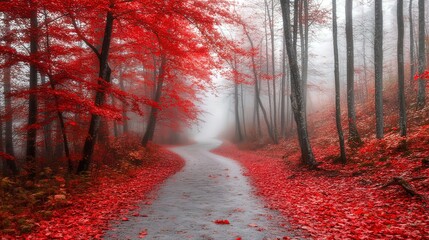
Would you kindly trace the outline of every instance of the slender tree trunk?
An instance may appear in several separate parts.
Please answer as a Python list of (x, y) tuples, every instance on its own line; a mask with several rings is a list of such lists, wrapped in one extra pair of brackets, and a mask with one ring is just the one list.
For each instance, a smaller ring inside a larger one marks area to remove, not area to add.
[[(3, 87), (4, 91), (3, 93), (5, 108), (4, 114), (6, 115), (1, 117), (5, 117), (4, 142), (4, 148), (6, 153), (11, 156), (14, 156), (13, 133), (13, 123), (12, 104), (10, 96), (7, 95), (11, 93), (11, 67), (7, 67), (3, 69), (3, 83), (4, 83)], [(18, 169), (15, 160), (5, 160), (6, 166), (14, 176), (18, 174)], [(6, 19), (4, 29), (5, 27), (5, 34), (8, 35), (10, 34), (10, 24), (8, 19)], [(8, 37), (5, 42), (6, 46), (10, 47), (11, 44)], [(5, 62), (9, 61), (9, 57), (5, 56)]]
[[(37, 107), (38, 105), (37, 100), (37, 96), (35, 92), (31, 92), (29, 97), (28, 120), (27, 141), (26, 150), (26, 154), (27, 170), (30, 178), (34, 178), (36, 173), (35, 165), (36, 163), (36, 153), (37, 145), (36, 147), (37, 130), (34, 126), (37, 122), (37, 113), (38, 115)], [(30, 54), (33, 58), (37, 55), (38, 49), (38, 29), (37, 10), (35, 9), (31, 11), (30, 24)], [(36, 91), (38, 82), (37, 73), (37, 68), (34, 63), (30, 63), (30, 72), (29, 87), (30, 91)], [(31, 0), (31, 4), (33, 7), (37, 4)]]
[(363, 56), (364, 80), (364, 101), (367, 101), (368, 99), (369, 92), (368, 89), (368, 70), (367, 65), (366, 48), (366, 38), (364, 35), (363, 42)]
[(245, 112), (244, 97), (243, 84), (240, 84), (240, 88), (241, 106), (242, 113), (243, 127), (243, 132), (244, 138), (247, 138), (247, 136), (246, 123)]
[[(273, 137), (273, 142), (276, 143), (276, 139), (273, 133), (273, 122), (272, 105), (271, 92), (271, 88), (268, 80), (267, 83), (268, 97), (269, 111), (270, 127), (268, 130)], [(266, 64), (266, 73), (268, 76), (269, 72), (269, 57), (268, 44), (269, 46), (268, 39), (268, 33), (266, 23), (264, 27), (265, 33), (265, 44)], [(267, 22), (267, 16), (269, 15), (267, 6), (266, 8), (265, 6), (265, 22)]]
[(291, 96), (292, 108), (294, 113), (295, 119), (301, 151), (302, 158), (302, 162), (311, 168), (317, 167), (317, 163), (314, 156), (309, 140), (308, 136), (307, 125), (304, 109), (300, 75), (299, 70), (297, 58), (294, 51), (293, 46), (292, 39), (290, 31), (290, 0), (281, 0), (280, 3), (281, 3), (283, 19), (283, 26), (289, 62), (289, 66), (291, 75), (291, 89), (292, 91)]
[(309, 36), (308, 27), (308, 1), (300, 1), (300, 8), (299, 12), (300, 18), (299, 28), (301, 43), (301, 64), (302, 80), (303, 96), (304, 104), (304, 108), (305, 116), (307, 113), (307, 83), (308, 77), (307, 79), (308, 73), (308, 34)]
[[(3, 121), (4, 116), (0, 115), (0, 152), (4, 153), (4, 145), (3, 124), (4, 126)], [(2, 161), (2, 170), (3, 176), (6, 176), (7, 174), (7, 163), (6, 159), (0, 158)], [(3, 111), (3, 107), (0, 101), (0, 111)]]
[[(61, 111), (57, 110), (56, 112), (60, 127), (64, 151), (65, 155), (66, 155), (67, 161), (68, 173), (71, 174), (73, 170), (73, 166), (70, 154), (69, 145), (65, 125), (63, 114)], [(50, 48), (50, 41), (49, 26), (47, 21), (48, 15), (47, 11), (45, 9), (44, 13), (45, 17), (46, 39), (46, 50), (49, 59), (51, 59)], [(49, 72), (48, 77), (49, 83), (52, 90), (55, 90), (55, 83), (52, 78), (51, 79), (52, 74), (50, 70), (47, 71)], [(54, 157), (59, 157), (60, 154), (57, 155), (57, 149), (53, 150), (51, 146), (49, 152)], [(56, 105), (58, 110), (59, 100), (57, 96), (54, 96), (55, 105)], [(52, 131), (52, 124), (50, 122), (49, 127), (46, 131)], [(49, 142), (45, 141), (47, 145), (53, 145), (52, 140)], [(49, 133), (49, 138), (52, 139), (52, 133)], [(61, 150), (62, 153), (62, 149)]]
[[(129, 132), (128, 120), (127, 113), (126, 105), (123, 101), (122, 105), (122, 109), (123, 127), (123, 133), (125, 134)], [(124, 81), (122, 76), (123, 72), (123, 69), (120, 70), (119, 79), (119, 85), (121, 90), (124, 91), (125, 91), (125, 86)]]
[[(269, 135), (272, 141), (274, 142), (274, 137), (272, 133), (270, 124), (268, 118), (267, 113), (264, 107), (260, 98), (259, 85), (259, 81), (258, 74), (256, 68), (256, 62), (253, 54), (251, 58), (252, 64), (252, 69), (253, 75), (255, 82), (255, 97), (263, 114), (264, 119), (266, 124)], [(245, 33), (248, 39), (252, 49), (254, 49), (254, 45), (252, 40), (249, 34), (245, 28)]]
[(362, 142), (359, 135), (357, 128), (356, 121), (355, 102), (354, 93), (354, 56), (353, 29), (352, 4), (353, 0), (346, 0), (346, 34), (347, 56), (347, 101), (348, 111), (349, 133), (349, 140), (352, 145), (360, 145)]
[[(238, 87), (238, 83), (236, 82), (234, 82), (234, 110), (235, 116), (236, 134), (236, 138), (238, 142), (242, 142), (243, 140), (243, 135), (242, 133), (240, 120), (239, 113), (239, 98)], [(236, 80), (235, 78), (234, 81)]]
[[(418, 72), (419, 70), (419, 75), (423, 74), (426, 67), (425, 50), (425, 0), (419, 0), (418, 2), (419, 16), (419, 50), (418, 54), (419, 66)], [(417, 105), (420, 110), (424, 107), (425, 107), (426, 101), (426, 81), (420, 77), (418, 83), (418, 98)]]
[(397, 20), (398, 30), (397, 53), (398, 75), (398, 81), (399, 115), (399, 119), (400, 135), (404, 137), (407, 133), (406, 122), (406, 104), (405, 100), (404, 67), (404, 31), (403, 8), (403, 0), (397, 0)]
[[(119, 132), (118, 125), (116, 120), (114, 120), (113, 123), (114, 127), (113, 132), (115, 138), (117, 138), (119, 136)], [(115, 98), (111, 93), (110, 97), (111, 95), (111, 101), (113, 106), (116, 106), (116, 103)]]
[[(46, 124), (43, 127), (44, 144), (45, 150), (45, 159), (51, 161), (52, 161), (53, 157), (53, 152), (52, 145), (53, 147), (52, 136), (52, 124), (50, 120), (51, 114), (48, 112), (44, 112), (44, 118), (50, 122)], [(41, 74), (41, 83), (43, 86), (46, 82), (46, 75), (42, 73)], [(45, 105), (51, 104), (48, 99), (45, 102)]]
[(299, 4), (301, 0), (295, 0), (294, 3), (294, 12), (293, 17), (294, 15), (293, 30), (293, 48), (295, 52), (296, 57), (297, 56), (297, 52), (298, 32), (298, 21), (299, 23), (298, 19), (300, 18), (299, 13)]
[[(108, 60), (110, 48), (114, 17), (112, 11), (107, 12), (105, 29), (102, 47), (102, 51), (99, 57), (99, 77), (98, 84), (101, 89), (96, 92), (95, 103), (96, 106), (100, 106), (104, 104), (105, 100), (105, 94), (103, 90), (106, 82), (107, 83), (111, 82), (109, 77), (110, 73), (110, 68), (108, 64)], [(88, 171), (91, 163), (95, 144), (98, 133), (100, 122), (101, 116), (92, 113), (91, 118), (90, 125), (83, 149), (83, 156), (79, 163), (78, 167), (77, 172), (80, 173)], [(111, 4), (111, 8), (113, 8), (113, 4)]]
[(414, 43), (414, 32), (413, 15), (413, 11), (412, 13), (413, 7), (413, 0), (409, 0), (409, 22), (410, 46), (410, 87), (414, 85), (415, 64)]
[[(147, 127), (141, 143), (143, 147), (146, 147), (149, 142), (153, 140), (156, 124), (158, 109), (157, 107), (152, 106), (150, 115)], [(163, 83), (165, 76), (165, 67), (167, 60), (165, 56), (161, 56), (161, 62), (158, 73), (156, 89), (154, 97), (154, 102), (158, 104), (160, 103), (160, 99), (162, 94), (162, 89)]]
[(374, 45), (374, 55), (375, 77), (375, 100), (376, 122), (376, 135), (377, 139), (382, 139), (384, 135), (383, 109), (383, 19), (382, 4), (382, 0), (375, 0), (375, 22)]
[(271, 47), (271, 72), (273, 79), (273, 84), (272, 82), (273, 90), (273, 105), (272, 126), (274, 139), (274, 143), (276, 144), (278, 143), (277, 128), (278, 130), (277, 121), (277, 111), (276, 90), (276, 82), (275, 55), (275, 48), (274, 21), (273, 17), (274, 11), (274, 0), (271, 1), (271, 12), (267, 1), (268, 0), (265, 0), (266, 7), (267, 11), (268, 20), (270, 33)]
[(281, 127), (280, 134), (281, 137), (285, 138), (286, 134), (286, 115), (285, 111), (286, 109), (285, 102), (285, 98), (286, 92), (285, 94), (286, 86), (286, 74), (287, 76), (286, 67), (286, 55), (285, 42), (283, 37), (282, 52), (282, 72), (281, 91), (281, 98), (280, 103), (281, 107), (280, 112), (281, 117), (280, 122)]
[(336, 0), (332, 0), (333, 35), (334, 60), (335, 90), (335, 95), (336, 117), (336, 123), (337, 131), (339, 139), (340, 151), (340, 159), (343, 164), (345, 164), (347, 160), (346, 159), (346, 155), (342, 125), (341, 120), (341, 113), (340, 86), (339, 63), (338, 48), (337, 17), (337, 13)]

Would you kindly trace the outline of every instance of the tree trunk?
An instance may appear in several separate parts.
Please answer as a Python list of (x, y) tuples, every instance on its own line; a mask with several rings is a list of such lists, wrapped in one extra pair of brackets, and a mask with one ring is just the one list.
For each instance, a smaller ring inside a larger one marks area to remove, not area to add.
[(375, 22), (374, 45), (374, 55), (375, 77), (375, 100), (376, 122), (376, 135), (377, 139), (382, 139), (384, 135), (383, 109), (383, 21), (382, 0), (375, 0)]
[[(274, 137), (272, 133), (271, 127), (268, 118), (267, 113), (264, 107), (260, 98), (259, 89), (259, 82), (258, 75), (256, 69), (256, 64), (254, 56), (252, 55), (251, 59), (252, 63), (252, 69), (253, 75), (255, 82), (255, 98), (256, 98), (260, 108), (261, 108), (267, 128), (269, 135), (272, 141), (274, 142)], [(254, 49), (254, 45), (252, 40), (249, 34), (245, 28), (245, 33), (248, 39), (252, 49)]]
[[(123, 101), (122, 105), (122, 109), (123, 127), (123, 134), (124, 134), (128, 133), (129, 129), (127, 116), (127, 112), (126, 105)], [(119, 76), (119, 85), (121, 90), (124, 91), (125, 91), (125, 86), (124, 81), (122, 76), (123, 72), (123, 69), (121, 68)]]
[(311, 146), (309, 141), (307, 128), (307, 124), (304, 111), (303, 100), (300, 75), (299, 70), (297, 58), (295, 52), (293, 48), (292, 39), (290, 31), (290, 0), (281, 0), (280, 3), (281, 3), (283, 19), (283, 26), (285, 38), (287, 53), (288, 53), (289, 65), (291, 76), (291, 89), (292, 91), (291, 96), (292, 108), (294, 113), (295, 119), (301, 151), (302, 158), (302, 162), (311, 168), (317, 167), (317, 163), (313, 154)]
[(285, 42), (283, 37), (282, 52), (282, 71), (281, 90), (281, 103), (280, 101), (281, 108), (280, 113), (281, 117), (280, 122), (281, 127), (280, 128), (280, 136), (284, 138), (285, 138), (286, 134), (286, 115), (285, 111), (286, 109), (285, 102), (285, 98), (286, 92), (285, 94), (286, 86), (286, 74), (287, 76), (286, 67), (286, 55)]
[[(146, 147), (149, 142), (153, 140), (156, 124), (158, 109), (157, 107), (153, 106), (152, 105), (147, 127), (141, 143), (143, 147)], [(164, 79), (165, 67), (167, 61), (166, 56), (161, 56), (161, 62), (158, 73), (156, 89), (154, 96), (154, 102), (159, 105), (162, 92), (162, 88)]]
[[(43, 126), (43, 130), (45, 153), (45, 159), (49, 161), (53, 161), (53, 152), (52, 145), (53, 147), (52, 136), (52, 123), (50, 119), (52, 115), (48, 112), (44, 112), (44, 115), (45, 119), (49, 121), (48, 123)], [(43, 86), (46, 82), (46, 75), (42, 73), (41, 74), (41, 83)], [(52, 104), (47, 99), (44, 104), (47, 105)]]
[(300, 19), (301, 21), (299, 25), (300, 30), (301, 44), (301, 65), (302, 77), (303, 95), (304, 107), (305, 117), (307, 114), (307, 108), (308, 76), (308, 39), (309, 33), (308, 16), (309, 12), (308, 8), (308, 1), (301, 1), (300, 14)]
[(274, 139), (274, 143), (277, 144), (278, 143), (277, 128), (278, 130), (277, 123), (277, 111), (276, 90), (276, 83), (275, 56), (275, 41), (274, 36), (275, 38), (274, 31), (274, 15), (273, 17), (274, 11), (274, 0), (271, 1), (271, 12), (267, 1), (268, 0), (265, 0), (266, 7), (267, 11), (268, 20), (270, 33), (271, 47), (271, 72), (273, 79), (273, 107), (272, 126)]
[[(11, 67), (7, 67), (3, 69), (3, 79), (4, 87), (3, 85), (4, 90), (3, 94), (5, 107), (5, 113), (4, 111), (5, 116), (5, 120), (4, 122), (5, 126), (4, 133), (4, 147), (6, 154), (11, 155), (9, 156), (14, 156), (13, 133), (13, 123), (12, 104), (10, 96), (7, 95), (11, 93)], [(18, 169), (14, 160), (5, 160), (6, 165), (10, 172), (14, 175), (18, 174)], [(5, 35), (10, 35), (10, 24), (8, 19), (6, 19), (4, 29), (5, 27)], [(11, 38), (6, 38), (5, 44), (9, 48), (11, 44), (9, 40)], [(10, 58), (6, 56), (4, 61), (8, 62)]]
[(332, 4), (333, 38), (334, 60), (335, 89), (336, 123), (337, 131), (339, 139), (340, 151), (340, 159), (343, 164), (345, 164), (347, 159), (346, 160), (346, 155), (342, 125), (341, 120), (341, 109), (340, 86), (339, 63), (338, 48), (337, 17), (337, 13), (336, 0), (332, 0)]
[(397, 53), (398, 75), (398, 82), (399, 116), (399, 122), (400, 134), (403, 138), (407, 133), (406, 122), (406, 111), (405, 94), (404, 77), (405, 79), (404, 72), (404, 31), (403, 8), (403, 0), (397, 0), (397, 20), (398, 30)]
[[(418, 56), (419, 64), (419, 75), (422, 75), (424, 72), (426, 67), (425, 50), (425, 0), (418, 0), (419, 18), (419, 58)], [(426, 85), (426, 80), (425, 80), (420, 77), (418, 83), (418, 98), (417, 105), (419, 109), (421, 109), (425, 106), (426, 98), (426, 89), (425, 91)]]
[[(268, 108), (269, 112), (270, 128), (268, 129), (270, 136), (273, 136), (272, 139), (275, 144), (277, 141), (273, 133), (273, 122), (272, 105), (271, 92), (271, 88), (269, 82), (270, 81), (266, 81), (267, 85), (268, 95)], [(264, 25), (265, 35), (265, 44), (266, 64), (266, 74), (269, 75), (269, 66), (268, 41), (268, 33), (266, 24)], [(267, 22), (267, 16), (269, 15), (267, 7), (265, 7), (265, 22)]]
[(243, 126), (243, 132), (244, 138), (247, 138), (246, 122), (245, 117), (245, 110), (244, 99), (243, 84), (240, 84), (240, 89), (241, 105), (242, 114)]
[[(28, 117), (27, 143), (26, 146), (26, 156), (27, 170), (30, 178), (34, 178), (36, 173), (35, 165), (36, 163), (36, 151), (37, 147), (36, 145), (37, 131), (33, 124), (37, 124), (37, 119), (38, 109), (37, 96), (35, 92), (30, 92), (29, 100)], [(31, 10), (30, 25), (30, 57), (36, 57), (38, 50), (38, 27), (37, 10)], [(36, 91), (38, 82), (37, 73), (37, 68), (34, 63), (30, 63), (30, 70), (29, 87), (30, 91)], [(32, 0), (31, 4), (34, 8), (35, 3)]]
[(415, 63), (414, 48), (414, 31), (412, 6), (413, 6), (413, 0), (410, 0), (409, 5), (409, 25), (410, 33), (409, 31), (410, 37), (410, 81), (410, 87), (414, 85)]
[[(113, 132), (115, 138), (117, 138), (119, 135), (118, 125), (116, 120), (114, 120), (113, 123), (114, 127)], [(111, 93), (110, 97), (111, 95), (111, 101), (113, 106), (116, 106), (116, 103), (115, 98)]]
[(347, 55), (347, 101), (348, 111), (349, 133), (349, 140), (352, 145), (360, 145), (362, 142), (359, 135), (357, 128), (356, 121), (355, 102), (354, 97), (354, 52), (353, 33), (352, 4), (353, 0), (346, 0), (346, 33)]
[[(235, 118), (236, 134), (236, 138), (238, 142), (242, 142), (243, 140), (243, 136), (241, 128), (239, 113), (239, 100), (238, 87), (238, 83), (236, 82), (234, 82), (234, 108)], [(235, 78), (234, 81), (236, 80)], [(235, 64), (234, 65), (235, 67)]]
[[(99, 76), (98, 85), (101, 90), (97, 90), (95, 100), (95, 106), (102, 106), (105, 101), (105, 91), (104, 93), (105, 84), (110, 82), (109, 74), (110, 70), (108, 63), (108, 60), (112, 34), (114, 17), (112, 12), (108, 10), (106, 18), (106, 22), (101, 54), (99, 56)], [(92, 113), (91, 118), (90, 125), (83, 149), (83, 156), (78, 165), (77, 173), (80, 173), (88, 171), (91, 163), (94, 147), (98, 133), (100, 122), (101, 116)], [(113, 4), (111, 4), (110, 8), (113, 8)]]
[[(56, 130), (61, 133), (63, 145), (62, 143), (62, 147), (64, 148), (64, 152), (66, 156), (67, 160), (68, 174), (72, 173), (73, 169), (72, 161), (71, 159), (68, 140), (66, 131), (65, 126), (63, 114), (60, 110), (56, 111), (61, 131)], [(50, 59), (51, 58), (50, 53), (50, 42), (49, 27), (47, 19), (48, 19), (48, 14), (45, 9), (44, 15), (45, 14), (46, 41), (46, 51)], [(51, 77), (52, 75), (50, 69), (49, 71), (48, 78), (51, 89), (55, 91), (55, 83)], [(51, 146), (47, 151), (54, 157), (59, 157), (60, 154), (57, 155), (57, 149), (53, 150)], [(45, 141), (46, 145), (53, 145), (52, 140), (52, 133), (49, 133), (49, 136), (44, 135), (46, 139), (48, 136), (51, 141)], [(58, 110), (59, 103), (58, 97), (54, 96), (55, 105), (56, 105)], [(48, 132), (52, 131), (52, 123), (49, 124), (49, 129), (45, 129)], [(43, 82), (44, 77), (41, 81)], [(63, 149), (58, 149), (62, 151)]]

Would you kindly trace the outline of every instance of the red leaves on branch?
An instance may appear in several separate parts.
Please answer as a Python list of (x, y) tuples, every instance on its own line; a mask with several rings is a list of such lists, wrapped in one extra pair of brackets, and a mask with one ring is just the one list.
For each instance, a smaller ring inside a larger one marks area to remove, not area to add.
[(421, 74), (416, 73), (414, 76), (414, 80), (429, 80), (429, 70), (426, 70)]

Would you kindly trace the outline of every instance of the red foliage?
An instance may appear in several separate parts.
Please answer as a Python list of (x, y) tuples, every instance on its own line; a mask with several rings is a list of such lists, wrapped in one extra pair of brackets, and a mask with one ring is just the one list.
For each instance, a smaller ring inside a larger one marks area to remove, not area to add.
[[(53, 217), (49, 220), (40, 220), (37, 224), (37, 228), (33, 233), (22, 236), (25, 239), (100, 239), (103, 235), (103, 231), (108, 230), (108, 222), (113, 219), (121, 219), (125, 221), (129, 220), (122, 215), (136, 208), (137, 203), (144, 200), (148, 193), (158, 185), (173, 174), (180, 170), (184, 165), (184, 161), (176, 155), (160, 148), (154, 157), (159, 158), (152, 163), (136, 170), (127, 175), (119, 175), (114, 173), (100, 177), (97, 184), (93, 183), (89, 188), (74, 195), (67, 199), (67, 207), (53, 211)], [(2, 239), (15, 239), (15, 236), (2, 236)], [(141, 231), (140, 236), (142, 239), (145, 234)]]
[[(367, 160), (382, 155), (379, 150), (383, 144), (376, 148), (373, 142), (366, 144), (361, 150), (362, 154), (354, 159), (352, 163), (345, 166), (323, 162), (323, 170), (313, 171), (304, 170), (297, 166), (299, 153), (293, 154), (286, 160), (275, 156), (281, 156), (287, 147), (288, 152), (295, 153), (289, 141), (288, 145), (271, 146), (255, 152), (243, 151), (230, 144), (224, 144), (214, 152), (237, 160), (245, 167), (246, 173), (251, 179), (259, 194), (265, 198), (269, 208), (279, 210), (291, 223), (293, 228), (300, 229), (317, 239), (423, 239), (429, 235), (429, 212), (420, 198), (408, 196), (399, 186), (380, 189), (381, 185), (387, 182), (394, 176), (405, 174), (409, 177), (425, 175), (429, 175), (429, 169), (415, 170), (421, 161), (414, 161), (396, 154), (393, 158), (383, 161), (379, 160), (371, 162)], [(419, 192), (427, 195), (429, 183), (428, 179), (418, 182), (413, 182)], [(316, 149), (317, 156), (329, 157), (332, 153), (332, 148)], [(392, 142), (388, 135), (383, 147), (393, 154), (394, 147), (388, 145)]]

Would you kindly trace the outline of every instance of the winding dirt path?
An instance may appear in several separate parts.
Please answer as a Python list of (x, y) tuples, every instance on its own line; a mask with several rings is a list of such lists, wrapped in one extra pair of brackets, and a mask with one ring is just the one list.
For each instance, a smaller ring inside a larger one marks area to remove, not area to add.
[[(265, 208), (261, 200), (254, 195), (246, 177), (242, 175), (240, 166), (234, 161), (214, 154), (209, 151), (220, 145), (220, 141), (213, 140), (208, 142), (200, 143), (193, 145), (171, 149), (186, 160), (186, 165), (183, 170), (165, 182), (156, 194), (155, 200), (150, 204), (141, 204), (138, 216), (130, 216), (128, 221), (122, 221), (105, 234), (105, 239), (186, 239), (250, 239), (254, 240), (263, 239), (274, 239), (292, 235), (285, 228), (280, 226), (281, 219), (278, 214)], [(231, 224), (216, 224), (215, 220), (228, 220)]]

